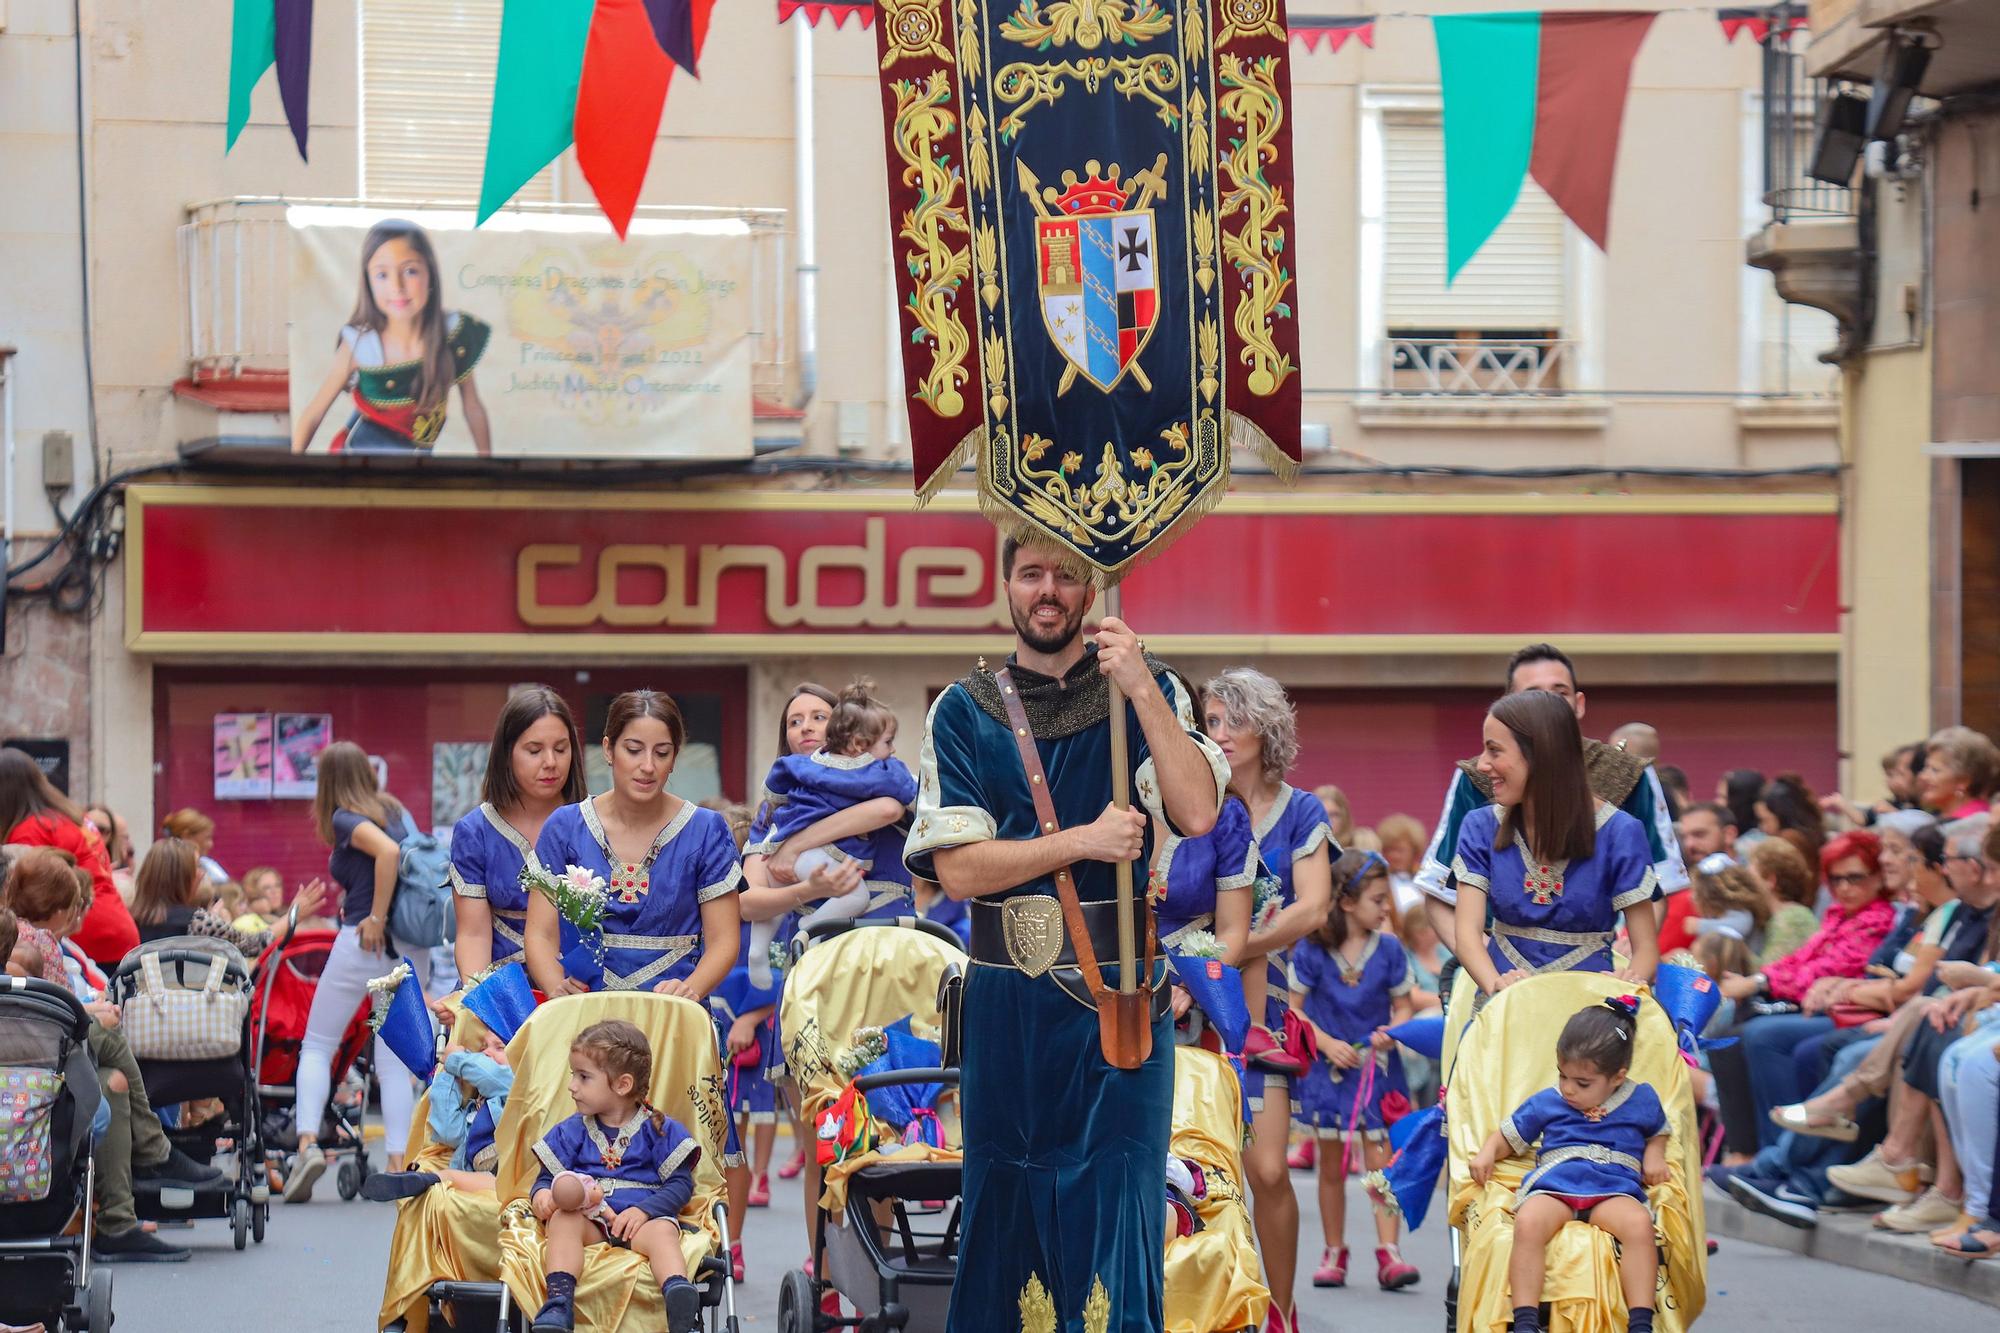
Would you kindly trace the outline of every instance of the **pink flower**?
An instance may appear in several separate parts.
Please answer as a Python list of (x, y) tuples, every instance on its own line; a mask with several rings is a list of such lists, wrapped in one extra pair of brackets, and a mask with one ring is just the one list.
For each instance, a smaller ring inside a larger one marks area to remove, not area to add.
[(562, 877), (566, 886), (581, 894), (593, 894), (601, 892), (604, 886), (604, 880), (587, 867), (572, 865), (566, 869)]

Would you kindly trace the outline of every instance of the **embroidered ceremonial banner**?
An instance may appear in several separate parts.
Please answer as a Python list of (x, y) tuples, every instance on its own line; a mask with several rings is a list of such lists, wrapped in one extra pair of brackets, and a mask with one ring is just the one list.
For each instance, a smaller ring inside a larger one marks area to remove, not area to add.
[(1167, 543), (1224, 494), (1232, 442), (1254, 446), (1287, 478), (1299, 460), (1300, 386), (1293, 295), (1289, 59), (1281, 0), (879, 0), (878, 42), (909, 411), (918, 495), (928, 500), (976, 449), (982, 505), (1008, 531), (1052, 535), (1114, 579)]

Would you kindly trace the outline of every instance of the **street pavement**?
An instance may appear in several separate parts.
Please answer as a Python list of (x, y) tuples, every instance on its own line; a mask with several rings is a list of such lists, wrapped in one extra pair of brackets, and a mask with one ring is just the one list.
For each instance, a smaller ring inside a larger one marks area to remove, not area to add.
[[(207, 1333), (211, 1330), (266, 1329), (289, 1333), (367, 1333), (374, 1329), (393, 1218), (392, 1206), (339, 1200), (329, 1173), (309, 1205), (275, 1206), (265, 1244), (236, 1254), (225, 1223), (207, 1222), (162, 1234), (195, 1250), (188, 1264), (116, 1266), (116, 1314), (120, 1333)], [(1926, 1328), (1948, 1333), (1994, 1326), (1994, 1310), (1959, 1296), (1730, 1239), (1710, 1262), (1711, 1295), (1701, 1327), (1719, 1331)], [(1302, 1326), (1311, 1333), (1439, 1333), (1448, 1260), (1444, 1234), (1435, 1217), (1405, 1243), (1405, 1256), (1423, 1269), (1424, 1281), (1401, 1293), (1382, 1293), (1373, 1282), (1372, 1249), (1360, 1249), (1362, 1213), (1350, 1202), (1350, 1229), (1357, 1267), (1355, 1284), (1341, 1291), (1300, 1290)], [(773, 1180), (773, 1207), (750, 1211), (746, 1240), (749, 1274), (737, 1295), (744, 1333), (774, 1333), (780, 1267), (800, 1263), (805, 1246), (798, 1184)], [(1315, 1192), (1309, 1175), (1295, 1172), (1310, 1252), (1302, 1254), (1304, 1275), (1316, 1263), (1320, 1241)]]

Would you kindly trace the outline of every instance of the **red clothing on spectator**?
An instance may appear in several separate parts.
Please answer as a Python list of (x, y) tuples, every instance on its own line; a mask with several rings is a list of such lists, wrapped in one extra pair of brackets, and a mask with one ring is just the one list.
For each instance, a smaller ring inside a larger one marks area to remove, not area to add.
[(1859, 978), (1863, 973), (1870, 956), (1893, 926), (1896, 910), (1887, 898), (1879, 896), (1863, 906), (1848, 911), (1837, 902), (1829, 908), (1821, 929), (1796, 951), (1766, 965), (1762, 970), (1771, 998), (1796, 1002), (1802, 1000), (1812, 983), (1824, 977)]
[(70, 938), (94, 961), (111, 968), (140, 943), (138, 929), (113, 880), (107, 849), (97, 831), (56, 814), (42, 813), (25, 820), (7, 835), (7, 843), (49, 847), (70, 853), (92, 879), (93, 898), (80, 925)]
[(1692, 890), (1686, 889), (1666, 897), (1666, 913), (1659, 932), (1659, 950), (1662, 958), (1677, 950), (1692, 949), (1695, 937), (1687, 925), (1689, 919), (1698, 916)]

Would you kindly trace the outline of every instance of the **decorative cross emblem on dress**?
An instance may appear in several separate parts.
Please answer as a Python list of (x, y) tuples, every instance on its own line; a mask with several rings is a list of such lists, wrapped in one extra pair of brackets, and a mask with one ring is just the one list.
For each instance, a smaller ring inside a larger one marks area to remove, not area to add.
[(1547, 905), (1563, 893), (1563, 867), (1529, 861), (1526, 866), (1524, 889), (1533, 902), (1538, 905)]
[(624, 863), (614, 871), (610, 886), (622, 903), (630, 904), (638, 902), (648, 886), (642, 868), (634, 863)]
[(1602, 1121), (1608, 1113), (1606, 1105), (1600, 1104), (1586, 1109), (1582, 1113), (1586, 1119), (1592, 1122)]

